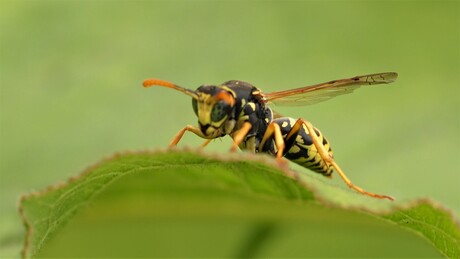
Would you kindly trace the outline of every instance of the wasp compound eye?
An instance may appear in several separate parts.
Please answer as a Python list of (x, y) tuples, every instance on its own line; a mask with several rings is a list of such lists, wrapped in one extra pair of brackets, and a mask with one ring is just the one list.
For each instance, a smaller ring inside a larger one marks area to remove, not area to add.
[(198, 108), (197, 101), (196, 99), (192, 99), (192, 104), (194, 112), (198, 117)]
[(230, 108), (228, 104), (227, 104), (223, 101), (218, 101), (214, 106), (211, 113), (211, 119), (213, 122), (217, 122), (223, 119), (228, 113)]

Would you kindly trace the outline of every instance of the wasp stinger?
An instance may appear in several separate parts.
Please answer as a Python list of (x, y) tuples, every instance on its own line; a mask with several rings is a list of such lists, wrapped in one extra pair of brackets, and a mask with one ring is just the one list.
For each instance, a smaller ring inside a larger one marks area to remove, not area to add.
[(338, 95), (350, 93), (355, 89), (365, 85), (387, 84), (396, 80), (398, 74), (393, 72), (382, 73), (359, 76), (288, 90), (264, 93), (256, 87), (246, 82), (235, 80), (228, 81), (220, 85), (203, 85), (194, 90), (187, 89), (166, 81), (155, 79), (148, 79), (143, 82), (143, 87), (161, 86), (177, 90), (192, 97), (193, 110), (198, 118), (198, 127), (188, 125), (178, 132), (171, 142), (170, 147), (177, 145), (185, 132), (189, 131), (207, 140), (203, 145), (207, 144), (210, 140), (224, 136), (229, 134), (234, 140), (230, 151), (235, 151), (238, 147), (243, 150), (248, 150), (254, 153), (266, 153), (274, 155), (279, 162), (283, 157), (315, 172), (328, 176), (335, 170), (349, 187), (362, 194), (377, 198), (394, 200), (391, 196), (377, 194), (366, 191), (352, 183), (334, 160), (330, 144), (320, 131), (312, 126), (310, 122), (301, 118), (297, 119), (282, 117), (273, 112), (267, 104), (271, 103), (279, 105), (307, 105), (327, 100)]

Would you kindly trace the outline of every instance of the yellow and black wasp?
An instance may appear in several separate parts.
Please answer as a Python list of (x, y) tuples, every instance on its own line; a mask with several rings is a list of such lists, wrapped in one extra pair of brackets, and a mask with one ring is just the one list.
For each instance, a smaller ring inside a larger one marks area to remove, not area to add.
[(398, 74), (393, 72), (386, 72), (330, 81), (325, 83), (288, 90), (264, 93), (256, 87), (246, 82), (235, 80), (228, 81), (220, 85), (203, 85), (194, 90), (187, 89), (166, 81), (155, 79), (148, 79), (143, 82), (143, 87), (161, 86), (177, 90), (192, 97), (192, 103), (193, 109), (198, 118), (198, 127), (188, 125), (179, 131), (170, 143), (170, 147), (176, 146), (185, 132), (189, 131), (207, 140), (203, 146), (213, 139), (229, 135), (233, 138), (232, 151), (236, 151), (237, 148), (255, 153), (266, 153), (274, 155), (281, 162), (282, 157), (326, 176), (330, 176), (334, 169), (349, 187), (362, 194), (377, 198), (394, 199), (389, 196), (377, 194), (366, 191), (352, 183), (334, 160), (330, 144), (320, 131), (312, 126), (310, 122), (301, 118), (297, 119), (281, 116), (273, 112), (268, 105), (269, 103), (284, 105), (306, 105), (325, 101), (335, 96), (350, 93), (357, 88), (366, 85), (387, 84), (396, 80)]

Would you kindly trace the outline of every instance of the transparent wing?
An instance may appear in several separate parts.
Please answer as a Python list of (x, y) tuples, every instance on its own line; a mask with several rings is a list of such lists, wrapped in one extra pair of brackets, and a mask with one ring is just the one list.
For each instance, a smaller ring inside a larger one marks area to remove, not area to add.
[(287, 105), (291, 106), (308, 105), (324, 101), (336, 96), (351, 93), (356, 89), (364, 85), (368, 85), (387, 84), (395, 81), (398, 75), (396, 72), (387, 72), (385, 73), (381, 73), (358, 76), (350, 78), (330, 81), (325, 83), (293, 89), (262, 94), (265, 101), (278, 105)]

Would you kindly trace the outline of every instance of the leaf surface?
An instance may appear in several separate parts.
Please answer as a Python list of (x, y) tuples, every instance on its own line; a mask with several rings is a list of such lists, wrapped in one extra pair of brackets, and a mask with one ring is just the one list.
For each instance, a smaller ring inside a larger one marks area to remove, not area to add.
[(320, 257), (438, 257), (442, 255), (453, 258), (460, 257), (459, 241), (460, 235), (458, 222), (448, 210), (430, 200), (420, 200), (403, 203), (372, 199), (361, 195), (345, 188), (340, 188), (311, 176), (311, 172), (299, 173), (278, 167), (270, 158), (246, 154), (212, 155), (194, 151), (172, 151), (142, 152), (118, 154), (91, 167), (81, 174), (63, 183), (52, 186), (45, 190), (27, 195), (21, 199), (20, 210), (27, 232), (23, 257)]

